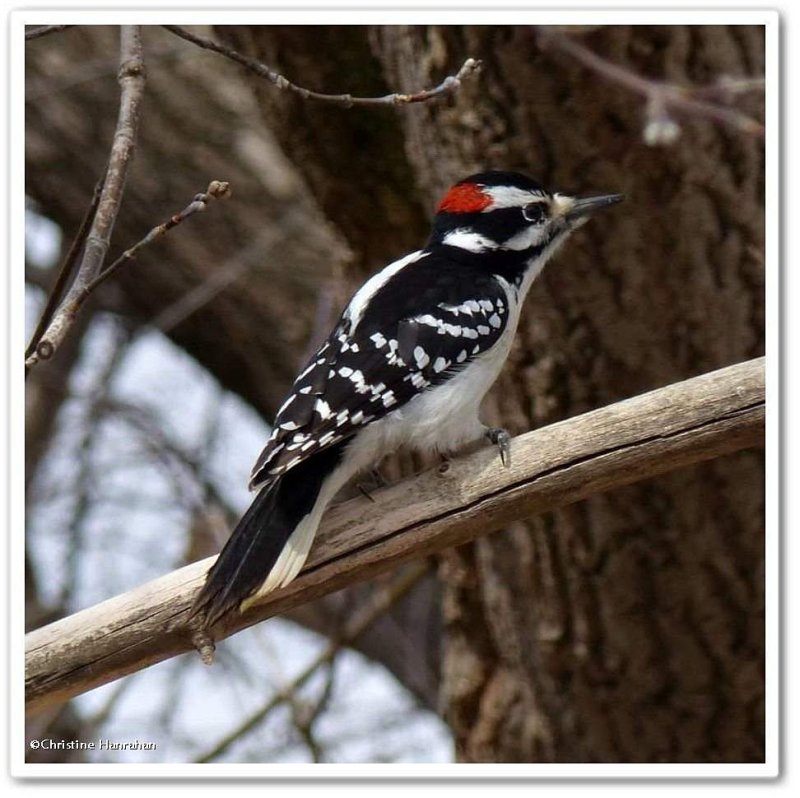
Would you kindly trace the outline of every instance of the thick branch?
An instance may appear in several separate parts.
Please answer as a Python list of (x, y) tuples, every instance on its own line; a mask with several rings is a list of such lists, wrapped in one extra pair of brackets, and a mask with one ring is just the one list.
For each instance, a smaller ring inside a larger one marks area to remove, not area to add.
[[(305, 570), (291, 585), (269, 596), (267, 601), (223, 622), (213, 630), (217, 640), (306, 601), (363, 580), (407, 562), (468, 541), (524, 517), (558, 508), (592, 495), (745, 448), (764, 445), (764, 359), (749, 361), (660, 389), (520, 436), (513, 441), (513, 466), (503, 469), (494, 449), (480, 451), (377, 493), (377, 505), (360, 498), (338, 505), (327, 516)], [(26, 635), (26, 700), (29, 711), (41, 709), (192, 648), (192, 631), (186, 627), (187, 612), (212, 559), (208, 558)]]

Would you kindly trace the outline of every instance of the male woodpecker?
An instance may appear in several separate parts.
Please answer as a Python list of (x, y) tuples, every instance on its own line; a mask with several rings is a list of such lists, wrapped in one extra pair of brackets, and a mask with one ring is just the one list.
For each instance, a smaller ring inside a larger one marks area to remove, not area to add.
[(278, 412), (271, 436), (253, 469), (249, 485), (257, 494), (208, 573), (191, 611), (208, 628), (233, 608), (243, 609), (270, 591), (288, 584), (302, 569), (324, 510), (338, 491), (358, 472), (376, 465), (384, 456), (402, 446), (448, 454), (485, 435), (499, 447), (504, 465), (510, 462), (509, 434), (485, 427), (477, 417), (481, 400), (498, 376), (510, 350), (524, 300), (531, 285), (551, 255), (596, 210), (620, 201), (623, 196), (612, 194), (581, 199), (548, 191), (527, 176), (510, 172), (492, 171), (472, 175), (455, 184), (439, 203), (428, 245), (390, 264), (366, 281), (350, 300), (332, 332), (301, 371)]

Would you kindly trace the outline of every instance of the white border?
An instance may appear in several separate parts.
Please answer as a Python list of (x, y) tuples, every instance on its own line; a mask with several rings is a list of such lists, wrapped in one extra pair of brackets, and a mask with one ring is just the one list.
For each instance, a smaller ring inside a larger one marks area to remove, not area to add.
[(411, 24), (434, 25), (509, 25), (542, 24), (565, 25), (575, 24), (636, 25), (718, 25), (724, 23), (746, 25), (778, 25), (778, 11), (749, 9), (724, 11), (690, 8), (678, 11), (663, 9), (613, 9), (601, 11), (572, 9), (531, 10), (529, 4), (506, 2), (499, 8), (486, 8), (484, 3), (478, 4), (465, 1), (459, 8), (431, 7), (375, 8), (374, 3), (352, 2), (345, 7), (318, 6), (314, 5), (291, 8), (253, 8), (249, 10), (223, 10), (206, 8), (166, 10), (159, 8), (76, 10), (55, 9), (51, 10), (29, 9), (10, 11), (11, 33), (15, 38), (26, 24), (127, 24), (134, 18), (137, 24), (154, 25), (173, 23), (184, 25), (221, 24), (220, 15), (224, 14), (224, 25), (252, 24), (257, 25), (338, 25)]
[[(768, 778), (778, 775), (779, 761), (778, 721), (779, 635), (778, 549), (779, 466), (779, 379), (778, 368), (779, 308), (778, 287), (779, 136), (778, 111), (779, 20), (777, 12), (764, 10), (571, 10), (529, 11), (523, 3), (509, 1), (503, 9), (474, 8), (476, 4), (461, 2), (449, 8), (374, 9), (374, 3), (351, 2), (348, 10), (326, 7), (283, 9), (220, 10), (208, 7), (167, 11), (148, 7), (139, 9), (103, 9), (91, 1), (84, 4), (93, 10), (31, 9), (13, 11), (10, 16), (10, 160), (9, 167), (11, 275), (10, 329), (10, 357), (24, 349), (22, 308), (24, 248), (24, 167), (24, 88), (18, 77), (24, 73), (24, 24), (125, 24), (133, 19), (140, 24), (217, 24), (224, 12), (224, 24), (403, 24), (599, 24), (765, 24), (767, 31), (767, 161), (766, 328), (768, 361), (766, 568), (767, 635), (766, 762), (762, 764), (700, 764), (606, 765), (602, 764), (438, 765), (287, 765), (265, 764), (41, 765), (24, 763), (24, 697), (22, 689), (12, 691), (10, 763), (12, 776), (28, 778), (237, 778), (262, 777), (316, 779), (365, 777), (466, 778), (631, 779), (654, 778)], [(10, 597), (23, 597), (23, 474), (21, 468), (9, 468), (12, 503)], [(24, 668), (22, 601), (13, 601), (11, 617), (11, 683), (23, 684)], [(11, 380), (10, 407), (12, 420), (24, 418), (24, 383), (17, 367)], [(17, 423), (10, 426), (10, 451), (20, 453), (24, 446), (24, 424)]]
[(765, 45), (767, 86), (765, 98), (765, 290), (765, 335), (767, 366), (766, 370), (765, 531), (765, 747), (768, 763), (772, 763), (777, 776), (780, 770), (780, 651), (781, 647), (780, 624), (780, 597), (781, 579), (778, 556), (780, 551), (780, 423), (781, 414), (780, 333), (780, 279), (781, 267), (780, 250), (781, 214), (780, 191), (780, 48), (778, 18), (775, 12), (774, 24), (767, 24)]

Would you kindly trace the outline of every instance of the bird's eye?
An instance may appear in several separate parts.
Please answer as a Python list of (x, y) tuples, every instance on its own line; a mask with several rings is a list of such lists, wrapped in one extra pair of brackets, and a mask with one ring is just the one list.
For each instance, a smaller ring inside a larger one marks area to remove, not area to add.
[(522, 209), (523, 216), (528, 223), (539, 224), (545, 220), (546, 214), (543, 204), (539, 202), (526, 204)]

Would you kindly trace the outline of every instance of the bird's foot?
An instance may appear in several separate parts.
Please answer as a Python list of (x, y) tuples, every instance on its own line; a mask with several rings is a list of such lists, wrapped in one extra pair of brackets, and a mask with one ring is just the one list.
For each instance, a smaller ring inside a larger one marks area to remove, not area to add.
[(389, 483), (378, 468), (373, 468), (370, 472), (370, 480), (367, 484), (360, 482), (356, 485), (359, 491), (370, 501), (376, 503), (370, 491), (373, 490), (386, 487)]
[(376, 467), (370, 470), (370, 475), (375, 485), (379, 488), (383, 488), (388, 486), (389, 482), (378, 468)]
[(511, 465), (511, 436), (504, 428), (488, 428), (485, 433), (490, 442), (494, 444), (498, 447), (502, 464), (509, 469)]

